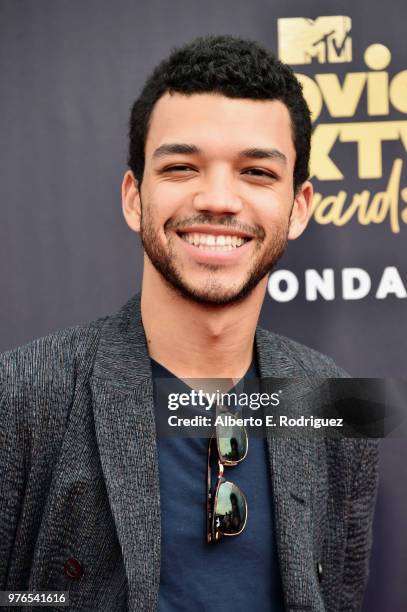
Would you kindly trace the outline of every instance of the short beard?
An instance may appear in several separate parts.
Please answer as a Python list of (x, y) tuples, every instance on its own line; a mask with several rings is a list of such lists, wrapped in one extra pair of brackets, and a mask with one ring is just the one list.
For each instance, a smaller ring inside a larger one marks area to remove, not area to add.
[[(169, 287), (185, 298), (201, 305), (212, 306), (224, 306), (239, 303), (249, 296), (262, 279), (272, 270), (283, 254), (287, 246), (289, 226), (279, 227), (276, 231), (268, 253), (259, 260), (248, 273), (247, 278), (240, 288), (233, 287), (228, 291), (223, 289), (223, 285), (214, 277), (210, 277), (205, 287), (198, 289), (189, 286), (184, 280), (180, 271), (174, 265), (172, 246), (169, 240), (167, 250), (163, 248), (162, 244), (158, 241), (152, 220), (151, 213), (141, 205), (141, 220), (140, 235), (143, 247), (148, 257), (155, 268), (160, 274)], [(207, 264), (202, 266), (215, 273), (220, 266)], [(257, 243), (254, 254), (261, 248), (261, 243)]]

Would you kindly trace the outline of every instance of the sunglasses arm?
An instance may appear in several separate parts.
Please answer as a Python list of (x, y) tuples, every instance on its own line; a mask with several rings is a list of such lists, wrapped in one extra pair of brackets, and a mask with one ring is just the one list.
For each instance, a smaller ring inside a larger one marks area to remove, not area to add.
[(209, 441), (208, 452), (207, 478), (207, 541), (209, 544), (212, 540), (212, 502), (211, 479), (211, 453), (212, 445), (214, 440), (214, 436), (212, 436)]
[[(213, 492), (211, 485), (211, 465), (212, 447), (217, 441), (214, 435), (210, 438), (208, 452), (207, 480), (207, 539), (208, 543), (213, 541), (212, 527), (213, 511), (213, 497), (216, 493), (217, 487), (214, 487)], [(218, 481), (223, 478), (224, 472), (224, 466), (218, 458), (218, 474), (217, 479)]]

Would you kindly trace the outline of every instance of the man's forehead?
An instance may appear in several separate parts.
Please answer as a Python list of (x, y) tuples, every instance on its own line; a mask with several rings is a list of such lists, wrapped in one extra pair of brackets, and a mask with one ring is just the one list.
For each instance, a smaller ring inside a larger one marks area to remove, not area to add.
[(146, 153), (153, 155), (157, 148), (167, 143), (185, 142), (205, 149), (205, 144), (218, 143), (223, 144), (225, 138), (240, 151), (249, 148), (273, 149), (282, 150), (287, 157), (294, 153), (290, 116), (287, 108), (280, 100), (254, 100), (243, 98), (231, 98), (215, 93), (184, 94), (167, 92), (157, 102), (152, 113), (146, 143)]

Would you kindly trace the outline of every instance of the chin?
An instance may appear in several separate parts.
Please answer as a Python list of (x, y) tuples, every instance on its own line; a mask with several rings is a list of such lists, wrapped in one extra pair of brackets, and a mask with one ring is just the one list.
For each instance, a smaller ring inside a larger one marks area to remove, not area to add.
[(256, 286), (248, 283), (240, 287), (209, 287), (206, 289), (201, 285), (195, 287), (186, 283), (181, 281), (173, 283), (167, 278), (166, 280), (173, 290), (186, 299), (200, 305), (209, 306), (225, 306), (240, 303), (252, 293)]

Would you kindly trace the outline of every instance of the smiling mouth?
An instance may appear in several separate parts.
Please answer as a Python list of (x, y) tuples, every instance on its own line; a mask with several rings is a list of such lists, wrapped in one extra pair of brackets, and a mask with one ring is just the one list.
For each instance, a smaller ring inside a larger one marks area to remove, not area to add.
[(226, 234), (228, 235), (193, 232), (177, 232), (180, 238), (189, 244), (203, 250), (217, 252), (226, 252), (236, 250), (251, 240), (252, 238)]

